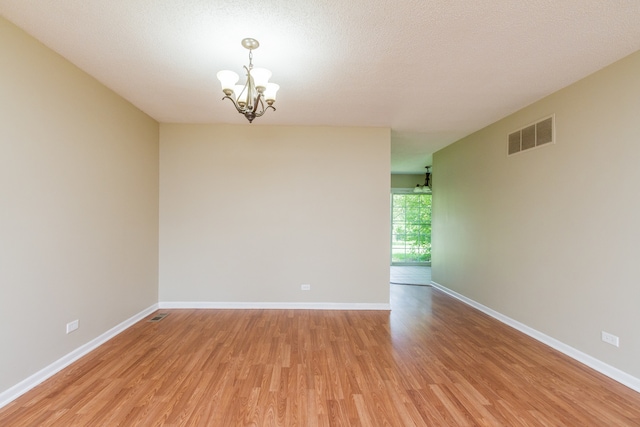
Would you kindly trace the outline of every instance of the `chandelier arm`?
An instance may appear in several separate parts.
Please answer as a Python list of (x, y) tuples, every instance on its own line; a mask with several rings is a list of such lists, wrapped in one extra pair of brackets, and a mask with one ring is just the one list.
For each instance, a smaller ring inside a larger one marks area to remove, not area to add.
[(272, 110), (276, 111), (275, 107), (271, 106), (267, 106), (267, 107), (263, 109), (260, 113), (256, 113), (255, 117), (261, 117), (268, 109), (272, 109)]
[(247, 110), (255, 112), (255, 106), (252, 105), (253, 100), (254, 102), (253, 96), (256, 91), (254, 85), (253, 78), (251, 75), (252, 64), (251, 63), (248, 69), (245, 65), (244, 68), (247, 73), (247, 80), (246, 84), (247, 94)]
[(229, 99), (233, 104), (236, 109), (239, 113), (244, 114), (243, 108), (242, 110), (237, 103), (231, 96), (225, 95), (222, 99), (222, 100), (227, 99)]
[(256, 99), (255, 100), (255, 104), (253, 108), (253, 112), (255, 113), (256, 112), (259, 105), (262, 107), (261, 111), (264, 112), (264, 104), (262, 100), (262, 94), (258, 93), (258, 95)]
[[(253, 111), (256, 117), (259, 117), (263, 115), (265, 111), (265, 108), (264, 103), (262, 99), (262, 94), (258, 93), (258, 95), (256, 99), (256, 104)], [(257, 110), (258, 104), (261, 108), (260, 112), (257, 112)]]
[[(237, 103), (231, 96), (225, 95), (221, 100), (228, 99), (232, 102), (238, 113), (243, 114), (251, 123), (254, 118), (260, 117), (265, 114), (267, 110), (272, 109), (270, 110), (276, 111), (275, 107), (271, 105), (265, 107), (264, 104), (259, 97), (255, 107), (251, 110), (241, 108)], [(258, 113), (257, 109), (259, 103), (262, 108)]]

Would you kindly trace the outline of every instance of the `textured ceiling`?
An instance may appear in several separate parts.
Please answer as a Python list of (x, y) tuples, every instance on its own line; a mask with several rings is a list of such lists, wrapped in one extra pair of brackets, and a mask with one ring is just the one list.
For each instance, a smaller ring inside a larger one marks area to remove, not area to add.
[(0, 13), (160, 122), (240, 123), (249, 125), (222, 96), (216, 72), (226, 68), (240, 73), (248, 60), (247, 52), (239, 43), (243, 37), (257, 38), (262, 46), (254, 52), (254, 64), (273, 71), (272, 81), (281, 85), (275, 112), (270, 111), (252, 124), (355, 126), (389, 127), (392, 131), (392, 173), (423, 173), (431, 153), (629, 54), (640, 49), (640, 0), (327, 0), (305, 1), (269, 0), (0, 0)]

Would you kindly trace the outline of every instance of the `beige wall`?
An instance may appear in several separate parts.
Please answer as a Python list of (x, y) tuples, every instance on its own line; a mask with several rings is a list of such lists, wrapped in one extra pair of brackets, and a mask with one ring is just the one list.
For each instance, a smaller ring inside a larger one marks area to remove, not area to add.
[[(0, 68), (0, 349), (0, 393), (135, 314), (157, 302), (158, 124), (90, 77), (0, 17), (0, 51), (3, 59)], [(80, 321), (80, 328), (67, 336), (64, 326), (75, 319)]]
[(413, 188), (417, 185), (424, 185), (425, 179), (425, 174), (420, 175), (416, 174), (391, 174), (391, 188)]
[[(390, 133), (388, 129), (365, 128), (292, 127), (160, 124), (160, 302), (344, 303), (389, 303), (389, 209)], [(311, 284), (311, 291), (303, 292), (299, 288), (302, 283)]]
[[(434, 281), (638, 378), (640, 374), (640, 267), (638, 259), (640, 236), (640, 118), (640, 53), (636, 53), (436, 153), (434, 158), (433, 265)], [(506, 157), (506, 142), (508, 133), (555, 112), (557, 144)], [(601, 330), (620, 336), (620, 347), (616, 348), (601, 341)]]

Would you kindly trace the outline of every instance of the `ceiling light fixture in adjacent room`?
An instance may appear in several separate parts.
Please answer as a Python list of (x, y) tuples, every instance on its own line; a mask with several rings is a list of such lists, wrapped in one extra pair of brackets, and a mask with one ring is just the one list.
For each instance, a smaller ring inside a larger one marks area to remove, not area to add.
[(273, 73), (265, 68), (253, 68), (252, 59), (253, 56), (252, 51), (259, 47), (259, 42), (252, 38), (246, 38), (241, 41), (242, 46), (249, 50), (249, 66), (244, 66), (246, 73), (246, 82), (242, 85), (236, 85), (240, 77), (235, 72), (227, 70), (223, 70), (217, 73), (217, 77), (220, 81), (225, 95), (222, 99), (226, 98), (231, 100), (239, 113), (243, 114), (251, 123), (256, 117), (260, 117), (269, 109), (275, 110), (273, 104), (276, 99), (276, 93), (279, 89), (279, 85), (267, 82)]
[(431, 179), (430, 166), (426, 166), (427, 171), (425, 177), (425, 181), (424, 185), (419, 185), (418, 183), (414, 189), (414, 193), (431, 193)]

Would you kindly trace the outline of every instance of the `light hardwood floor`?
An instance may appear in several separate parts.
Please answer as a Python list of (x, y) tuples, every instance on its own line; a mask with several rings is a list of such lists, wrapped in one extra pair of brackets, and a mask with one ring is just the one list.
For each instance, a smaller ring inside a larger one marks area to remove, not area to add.
[(640, 395), (429, 286), (391, 286), (393, 312), (284, 310), (161, 310), (170, 314), (159, 323), (140, 322), (1, 410), (0, 426), (248, 426), (476, 426), (640, 426)]

